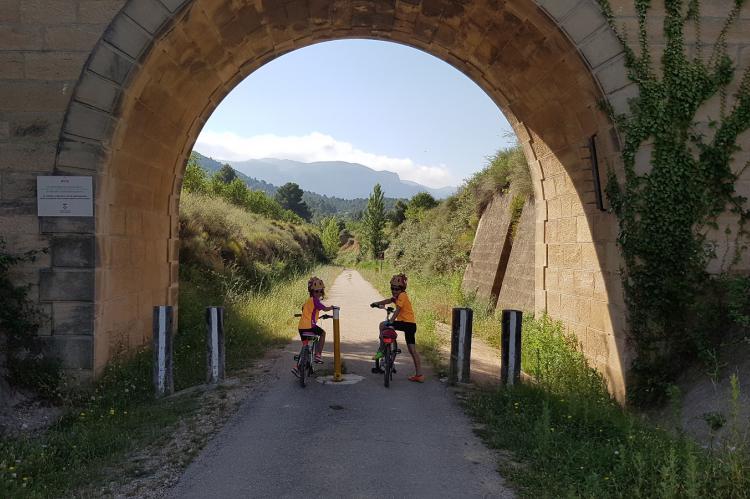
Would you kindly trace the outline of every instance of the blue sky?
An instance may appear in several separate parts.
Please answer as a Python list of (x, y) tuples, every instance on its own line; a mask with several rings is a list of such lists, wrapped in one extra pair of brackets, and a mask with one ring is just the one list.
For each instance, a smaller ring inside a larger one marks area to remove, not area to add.
[(228, 95), (209, 119), (194, 149), (217, 159), (232, 160), (273, 157), (306, 161), (338, 160), (361, 163), (374, 169), (395, 171), (404, 179), (416, 181), (432, 187), (455, 185), (485, 165), (486, 157), (512, 141), (506, 135), (511, 127), (497, 107), (481, 89), (464, 75), (439, 59), (412, 48), (392, 43), (363, 40), (346, 40), (321, 43), (289, 53), (267, 64), (249, 76)]

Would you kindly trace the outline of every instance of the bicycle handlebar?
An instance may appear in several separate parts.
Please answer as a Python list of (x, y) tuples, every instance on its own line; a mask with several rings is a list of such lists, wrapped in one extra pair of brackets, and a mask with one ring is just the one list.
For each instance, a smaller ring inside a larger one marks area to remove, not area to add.
[[(334, 317), (331, 315), (325, 314), (319, 317), (321, 319), (330, 319)], [(303, 315), (300, 313), (296, 314), (294, 314), (294, 317), (300, 317)]]
[[(372, 308), (383, 308), (383, 307), (378, 305), (375, 303), (371, 303), (370, 306)], [(388, 307), (384, 309), (389, 312), (393, 312), (395, 309), (392, 307)]]

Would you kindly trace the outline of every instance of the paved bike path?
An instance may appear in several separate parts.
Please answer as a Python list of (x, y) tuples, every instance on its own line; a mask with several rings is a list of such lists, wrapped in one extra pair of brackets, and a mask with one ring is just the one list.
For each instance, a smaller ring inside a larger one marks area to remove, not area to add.
[[(188, 468), (169, 496), (178, 498), (293, 497), (514, 497), (496, 470), (495, 457), (471, 431), (471, 424), (444, 385), (433, 376), (428, 365), (424, 365), (428, 380), (423, 384), (410, 382), (405, 378), (413, 373), (413, 364), (404, 344), (396, 365), (398, 369), (390, 388), (384, 388), (382, 375), (370, 374), (371, 356), (377, 346), (377, 325), (385, 316), (385, 312), (369, 308), (368, 304), (381, 298), (376, 290), (355, 271), (345, 270), (329, 288), (325, 303), (341, 306), (342, 349), (348, 372), (364, 376), (362, 381), (350, 385), (310, 383), (303, 390), (290, 372), (299, 341), (292, 342), (273, 368), (274, 380), (245, 402), (236, 415)], [(323, 370), (332, 370), (332, 324), (327, 320), (323, 326), (328, 332)]]

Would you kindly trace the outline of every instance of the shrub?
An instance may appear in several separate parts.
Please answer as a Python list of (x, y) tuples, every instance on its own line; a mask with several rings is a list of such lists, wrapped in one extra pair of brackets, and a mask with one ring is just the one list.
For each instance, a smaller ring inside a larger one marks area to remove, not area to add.
[(33, 262), (38, 252), (28, 252), (22, 255), (12, 255), (6, 252), (6, 241), (0, 237), (0, 305), (0, 341), (7, 356), (8, 381), (14, 386), (29, 388), (46, 397), (55, 397), (61, 380), (60, 363), (43, 355), (41, 341), (36, 334), (44, 319), (40, 311), (28, 297), (28, 286), (17, 286), (10, 277), (10, 270), (13, 266), (26, 262)]

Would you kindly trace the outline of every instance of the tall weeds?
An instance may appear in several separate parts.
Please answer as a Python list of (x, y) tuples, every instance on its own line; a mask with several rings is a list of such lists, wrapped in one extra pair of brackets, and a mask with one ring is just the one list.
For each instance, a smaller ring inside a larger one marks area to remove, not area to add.
[[(740, 431), (739, 411), (735, 409), (730, 416), (736, 430), (728, 443), (708, 450), (703, 449), (683, 435), (673, 433), (651, 426), (610, 398), (604, 378), (589, 365), (574, 336), (566, 332), (562, 324), (547, 317), (526, 314), (523, 322), (522, 369), (534, 377), (536, 382), (494, 392), (476, 392), (467, 403), (468, 410), (482, 425), (481, 435), (490, 446), (512, 452), (501, 463), (502, 473), (515, 484), (523, 497), (716, 497), (739, 498), (750, 497), (750, 461), (746, 435)], [(460, 292), (460, 275), (425, 276), (413, 271), (409, 276), (409, 293), (417, 313), (419, 346), (433, 352), (441, 340), (433, 333), (436, 320), (449, 322), (452, 306), (471, 306), (474, 310), (474, 334), (499, 347), (500, 317), (488, 305)], [(381, 273), (372, 263), (359, 266), (362, 274), (384, 293), (393, 269), (386, 265)], [(740, 397), (739, 386), (735, 378), (730, 396), (736, 409)]]

